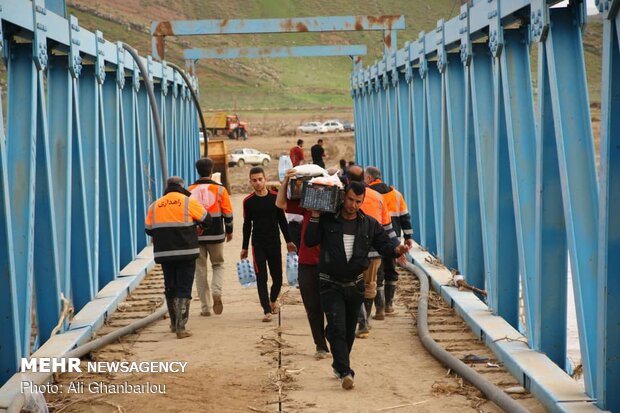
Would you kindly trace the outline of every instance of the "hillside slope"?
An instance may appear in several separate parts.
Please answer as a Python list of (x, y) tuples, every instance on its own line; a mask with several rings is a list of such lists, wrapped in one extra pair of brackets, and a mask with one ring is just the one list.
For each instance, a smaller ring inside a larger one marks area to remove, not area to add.
[[(432, 30), (440, 18), (449, 19), (459, 12), (458, 0), (411, 1), (395, 0), (339, 0), (334, 2), (322, 0), (229, 0), (222, 2), (195, 0), (74, 0), (68, 3), (68, 12), (77, 16), (81, 25), (91, 30), (100, 29), (108, 40), (123, 40), (137, 47), (141, 54), (150, 54), (151, 49), (149, 31), (151, 20), (257, 18), (280, 18), (337, 15), (368, 15), (405, 14), (406, 30), (398, 31), (398, 46), (402, 47), (405, 41), (416, 39), (419, 32)], [(352, 63), (348, 57), (321, 58), (206, 60), (198, 62), (197, 72), (201, 89), (201, 99), (204, 109), (252, 110), (344, 108), (350, 107), (349, 78)], [(277, 46), (323, 44), (367, 44), (370, 54), (363, 59), (367, 63), (380, 58), (383, 52), (382, 37), (377, 31), (360, 33), (282, 34), (232, 36), (168, 37), (166, 43), (166, 59), (182, 65), (182, 50), (191, 47)], [(589, 26), (586, 36), (586, 54), (593, 101), (600, 101), (600, 42), (601, 24), (595, 22)]]

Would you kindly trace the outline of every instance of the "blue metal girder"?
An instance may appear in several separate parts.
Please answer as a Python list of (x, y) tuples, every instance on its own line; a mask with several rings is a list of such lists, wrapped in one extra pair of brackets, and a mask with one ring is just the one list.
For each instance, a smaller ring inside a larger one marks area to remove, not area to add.
[(449, 162), (448, 146), (443, 143), (448, 141), (443, 128), (442, 118), (445, 114), (443, 109), (444, 107), (442, 75), (436, 65), (431, 65), (425, 77), (425, 81), (428, 127), (428, 142), (430, 161), (429, 165), (434, 193), (433, 200), (435, 228), (437, 240), (437, 254), (448, 268), (457, 268), (456, 257), (454, 223), (454, 212), (452, 206), (452, 189)]
[(77, 302), (76, 310), (79, 309), (94, 297), (99, 287), (98, 275), (99, 271), (99, 215), (100, 195), (99, 186), (100, 182), (99, 171), (99, 139), (100, 129), (99, 122), (99, 96), (101, 87), (98, 83), (95, 72), (95, 67), (91, 65), (83, 68), (79, 84), (80, 88), (79, 104), (80, 108), (80, 115), (81, 144), (84, 174), (85, 205), (79, 206), (84, 209), (87, 220), (87, 232), (91, 254), (90, 285), (90, 293), (84, 297), (84, 301)]
[(403, 15), (387, 15), (383, 16), (326, 16), (279, 19), (275, 18), (267, 19), (232, 19), (192, 20), (154, 21), (151, 25), (151, 35), (158, 36), (222, 35), (227, 34), (291, 33), (349, 31), (380, 30), (400, 30), (405, 28), (405, 20)]
[(36, 166), (34, 216), (34, 224), (36, 231), (34, 238), (34, 245), (33, 268), (36, 305), (36, 314), (39, 337), (46, 340), (57, 323), (61, 311), (60, 306), (60, 290), (57, 243), (56, 216), (53, 194), (52, 174), (50, 154), (50, 142), (49, 137), (44, 74), (40, 69), (37, 74), (37, 86), (36, 141)]
[(120, 144), (119, 162), (120, 166), (119, 191), (119, 202), (120, 208), (119, 213), (119, 222), (120, 228), (119, 235), (120, 239), (119, 248), (119, 258), (121, 263), (129, 262), (134, 259), (137, 251), (134, 226), (136, 222), (136, 198), (137, 200), (135, 177), (134, 173), (135, 169), (135, 143), (136, 137), (134, 126), (133, 99), (133, 88), (131, 83), (122, 89), (119, 104), (120, 127), (119, 146)]
[[(535, 272), (533, 251), (535, 246), (535, 212), (532, 208), (535, 202), (536, 162), (536, 128), (534, 118), (534, 111), (528, 41), (529, 32), (523, 28), (518, 30), (506, 30), (504, 37), (505, 42), (500, 60), (503, 101), (508, 142), (509, 163), (511, 176), (518, 256), (521, 276), (525, 308), (527, 331), (534, 332), (533, 326), (532, 307), (534, 299), (531, 288), (538, 276)], [(532, 344), (538, 340), (536, 334), (528, 333)], [(500, 267), (505, 265), (500, 261)]]
[(554, 9), (550, 10), (553, 23), (545, 43), (547, 54), (551, 96), (562, 187), (562, 193), (573, 282), (586, 389), (589, 395), (594, 393), (594, 370), (596, 366), (597, 327), (597, 307), (591, 303), (597, 303), (597, 260), (598, 240), (596, 235), (598, 219), (598, 183), (596, 179), (593, 138), (591, 126), (583, 47), (580, 28), (573, 9)]
[(118, 176), (116, 172), (118, 161), (117, 157), (119, 144), (116, 138), (118, 134), (118, 89), (115, 79), (109, 77), (103, 84), (99, 99), (100, 133), (99, 149), (100, 161), (99, 177), (100, 193), (100, 209), (99, 276), (99, 288), (105, 286), (108, 282), (112, 281), (120, 270), (117, 260), (118, 208)]
[(419, 197), (418, 183), (419, 184), (418, 174), (419, 168), (417, 164), (418, 159), (414, 149), (415, 145), (414, 122), (414, 107), (413, 74), (409, 66), (407, 77), (407, 83), (405, 87), (401, 87), (401, 103), (406, 115), (405, 126), (403, 127), (402, 134), (405, 149), (404, 151), (406, 164), (404, 195), (409, 208), (413, 232), (413, 239), (419, 244), (421, 241), (421, 200)]
[(430, 151), (428, 144), (427, 112), (426, 95), (426, 83), (423, 78), (414, 75), (412, 84), (413, 90), (413, 108), (412, 108), (414, 123), (414, 152), (416, 156), (416, 176), (418, 180), (417, 190), (418, 189), (417, 197), (420, 207), (420, 238), (426, 249), (434, 254), (437, 254), (437, 248), (435, 226), (435, 219), (433, 203), (433, 197), (434, 191), (431, 173), (430, 160)]
[(5, 382), (17, 368), (17, 362), (23, 354), (21, 338), (21, 328), (17, 295), (17, 283), (14, 259), (13, 231), (12, 227), (11, 194), (9, 183), (8, 165), (2, 105), (0, 105), (0, 244), (5, 247), (0, 249), (0, 282), (3, 286), (0, 290), (0, 328), (4, 333), (3, 347), (0, 353), (0, 382)]
[(416, 205), (411, 205), (410, 176), (414, 169), (410, 163), (411, 151), (411, 142), (409, 125), (408, 104), (408, 84), (404, 81), (404, 77), (399, 75), (395, 87), (395, 109), (397, 122), (396, 127), (398, 131), (398, 136), (395, 148), (395, 158), (396, 160), (394, 185), (403, 195), (408, 204), (410, 215), (413, 216), (411, 209)]
[(187, 60), (210, 59), (227, 59), (250, 58), (277, 58), (300, 57), (360, 56), (367, 55), (367, 45), (331, 45), (329, 46), (299, 46), (277, 47), (250, 47), (228, 48), (219, 47), (198, 49), (185, 49), (183, 53), (183, 58)]
[(472, 115), (469, 76), (469, 68), (462, 66), (460, 56), (449, 54), (445, 75), (446, 125), (450, 147), (450, 157), (454, 210), (455, 230), (457, 245), (458, 268), (470, 284), (484, 289), (484, 274), (480, 220), (480, 215), (475, 156), (475, 146), (472, 121)]
[(527, 287), (532, 290), (529, 295), (532, 301), (529, 308), (534, 324), (528, 332), (532, 348), (544, 352), (552, 360), (562, 367), (566, 364), (567, 282), (567, 250), (564, 214), (557, 213), (563, 209), (560, 177), (549, 81), (545, 48), (541, 46), (538, 53), (538, 88), (536, 146), (536, 219), (534, 255), (535, 262), (534, 283)]
[(598, 407), (612, 411), (620, 411), (620, 335), (620, 271), (620, 216), (617, 211), (620, 207), (620, 128), (620, 119), (612, 113), (620, 107), (620, 80), (617, 75), (620, 68), (620, 16), (618, 12), (620, 2), (616, 0), (611, 4), (605, 4), (608, 8), (605, 13), (603, 41), (603, 75), (602, 86), (600, 180), (601, 187), (599, 217), (599, 247), (597, 331), (598, 337), (596, 375), (596, 395)]
[(495, 238), (492, 242), (496, 251), (496, 288), (490, 292), (495, 296), (497, 313), (515, 328), (519, 330), (519, 267), (516, 234), (514, 205), (510, 171), (510, 162), (508, 150), (508, 140), (505, 115), (503, 83), (500, 75), (501, 67), (501, 58), (494, 58), (493, 62), (494, 104), (494, 138), (496, 142), (493, 158), (495, 176), (493, 206), (496, 210), (496, 219), (493, 223), (496, 227)]
[(55, 13), (63, 17), (67, 16), (66, 15), (66, 4), (65, 0), (45, 0), (45, 7), (46, 9)]
[(489, 102), (493, 102), (493, 87), (492, 64), (487, 46), (474, 44), (472, 50), (472, 60), (469, 74), (470, 78), (473, 122), (475, 141), (482, 230), (482, 235), (484, 255), (485, 283), (488, 293), (488, 306), (497, 312), (496, 294), (491, 293), (496, 289), (496, 252), (495, 248), (496, 228), (494, 224), (496, 220), (496, 213), (493, 201), (496, 175), (493, 162), (496, 143), (494, 136), (494, 126), (493, 109)]
[(8, 62), (8, 80), (7, 125), (7, 136), (12, 137), (6, 141), (8, 180), (12, 215), (11, 219), (13, 246), (12, 253), (15, 267), (16, 293), (20, 337), (16, 338), (23, 353), (29, 354), (30, 345), (33, 274), (32, 270), (34, 247), (34, 195), (35, 179), (37, 103), (37, 71), (32, 58), (32, 50), (24, 47), (16, 47), (13, 43)]

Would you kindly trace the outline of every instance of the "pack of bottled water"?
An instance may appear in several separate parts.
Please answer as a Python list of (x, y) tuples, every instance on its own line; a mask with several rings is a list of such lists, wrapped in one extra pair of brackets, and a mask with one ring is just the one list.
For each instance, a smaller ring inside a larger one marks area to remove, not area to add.
[(298, 256), (296, 252), (290, 252), (287, 254), (286, 265), (286, 272), (288, 284), (290, 286), (298, 286), (298, 268), (299, 264), (298, 260)]
[(239, 281), (243, 287), (248, 288), (246, 287), (251, 287), (256, 285), (256, 275), (252, 263), (247, 259), (243, 259), (236, 263), (238, 277)]

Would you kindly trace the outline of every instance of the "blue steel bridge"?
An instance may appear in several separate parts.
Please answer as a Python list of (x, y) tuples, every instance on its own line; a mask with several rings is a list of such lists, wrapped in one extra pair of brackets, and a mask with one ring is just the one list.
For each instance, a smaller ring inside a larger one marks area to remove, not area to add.
[[(362, 165), (377, 165), (387, 181), (401, 190), (410, 204), (415, 240), (448, 268), (458, 270), (469, 284), (488, 290), (485, 301), (444, 286), (451, 272), (430, 267), (418, 253), (412, 259), (426, 270), (436, 288), (497, 355), (516, 378), (552, 411), (620, 411), (620, 216), (612, 211), (620, 209), (620, 118), (612, 116), (620, 101), (620, 0), (595, 0), (603, 22), (600, 135), (600, 154), (595, 153), (582, 33), (587, 21), (586, 4), (578, 0), (554, 9), (557, 0), (478, 0), (462, 6), (459, 14), (397, 47), (394, 40), (381, 60), (367, 67), (354, 63), (350, 81), (356, 128), (356, 161)], [(58, 355), (85, 342), (154, 263), (144, 249), (149, 243), (142, 226), (146, 206), (162, 193), (165, 176), (193, 177), (193, 164), (199, 155), (199, 121), (191, 96), (197, 80), (162, 60), (138, 56), (130, 46), (105, 40), (101, 32), (86, 31), (72, 15), (67, 20), (64, 0), (0, 0), (0, 49), (8, 75), (0, 115), (0, 330), (3, 334), (0, 351), (0, 410), (9, 408), (19, 360), (32, 354)], [(584, 378), (583, 387), (567, 375), (567, 302), (575, 303)], [(567, 297), (567, 279), (571, 276), (575, 296)], [(347, 25), (347, 18), (329, 17), (334, 25)], [(193, 51), (192, 58), (213, 57), (210, 53)], [(185, 26), (179, 25), (165, 35), (179, 34)], [(528, 340), (501, 340), (522, 335)], [(68, 322), (69, 307), (77, 314)], [(536, 52), (536, 66), (529, 59)]]

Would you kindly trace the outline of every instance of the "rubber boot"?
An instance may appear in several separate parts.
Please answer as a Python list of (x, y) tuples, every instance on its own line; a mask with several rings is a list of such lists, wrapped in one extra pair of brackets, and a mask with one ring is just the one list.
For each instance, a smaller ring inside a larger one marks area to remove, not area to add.
[(385, 307), (385, 294), (383, 288), (377, 290), (377, 294), (374, 300), (374, 301), (376, 308), (375, 314), (372, 319), (379, 320), (383, 320), (385, 319), (385, 315), (384, 311)]
[(385, 315), (389, 316), (397, 314), (393, 307), (393, 300), (396, 288), (396, 284), (388, 284), (386, 283), (384, 289), (385, 287)]
[(168, 310), (169, 317), (170, 319), (170, 331), (174, 333), (176, 332), (176, 312), (175, 299), (173, 298), (166, 298), (166, 302)]
[(185, 329), (189, 316), (189, 310), (191, 299), (187, 298), (177, 298), (176, 301), (176, 318), (176, 333), (178, 339), (182, 339), (191, 336), (191, 333)]
[(365, 310), (365, 306), (362, 304), (360, 308), (359, 314), (358, 317), (358, 325), (356, 333), (356, 337), (359, 338), (367, 338), (369, 335), (369, 329), (368, 325), (367, 314)]
[(364, 308), (365, 306), (367, 325), (369, 330), (372, 329), (371, 323), (370, 322), (372, 307), (374, 302), (374, 298), (365, 298), (364, 301)]

